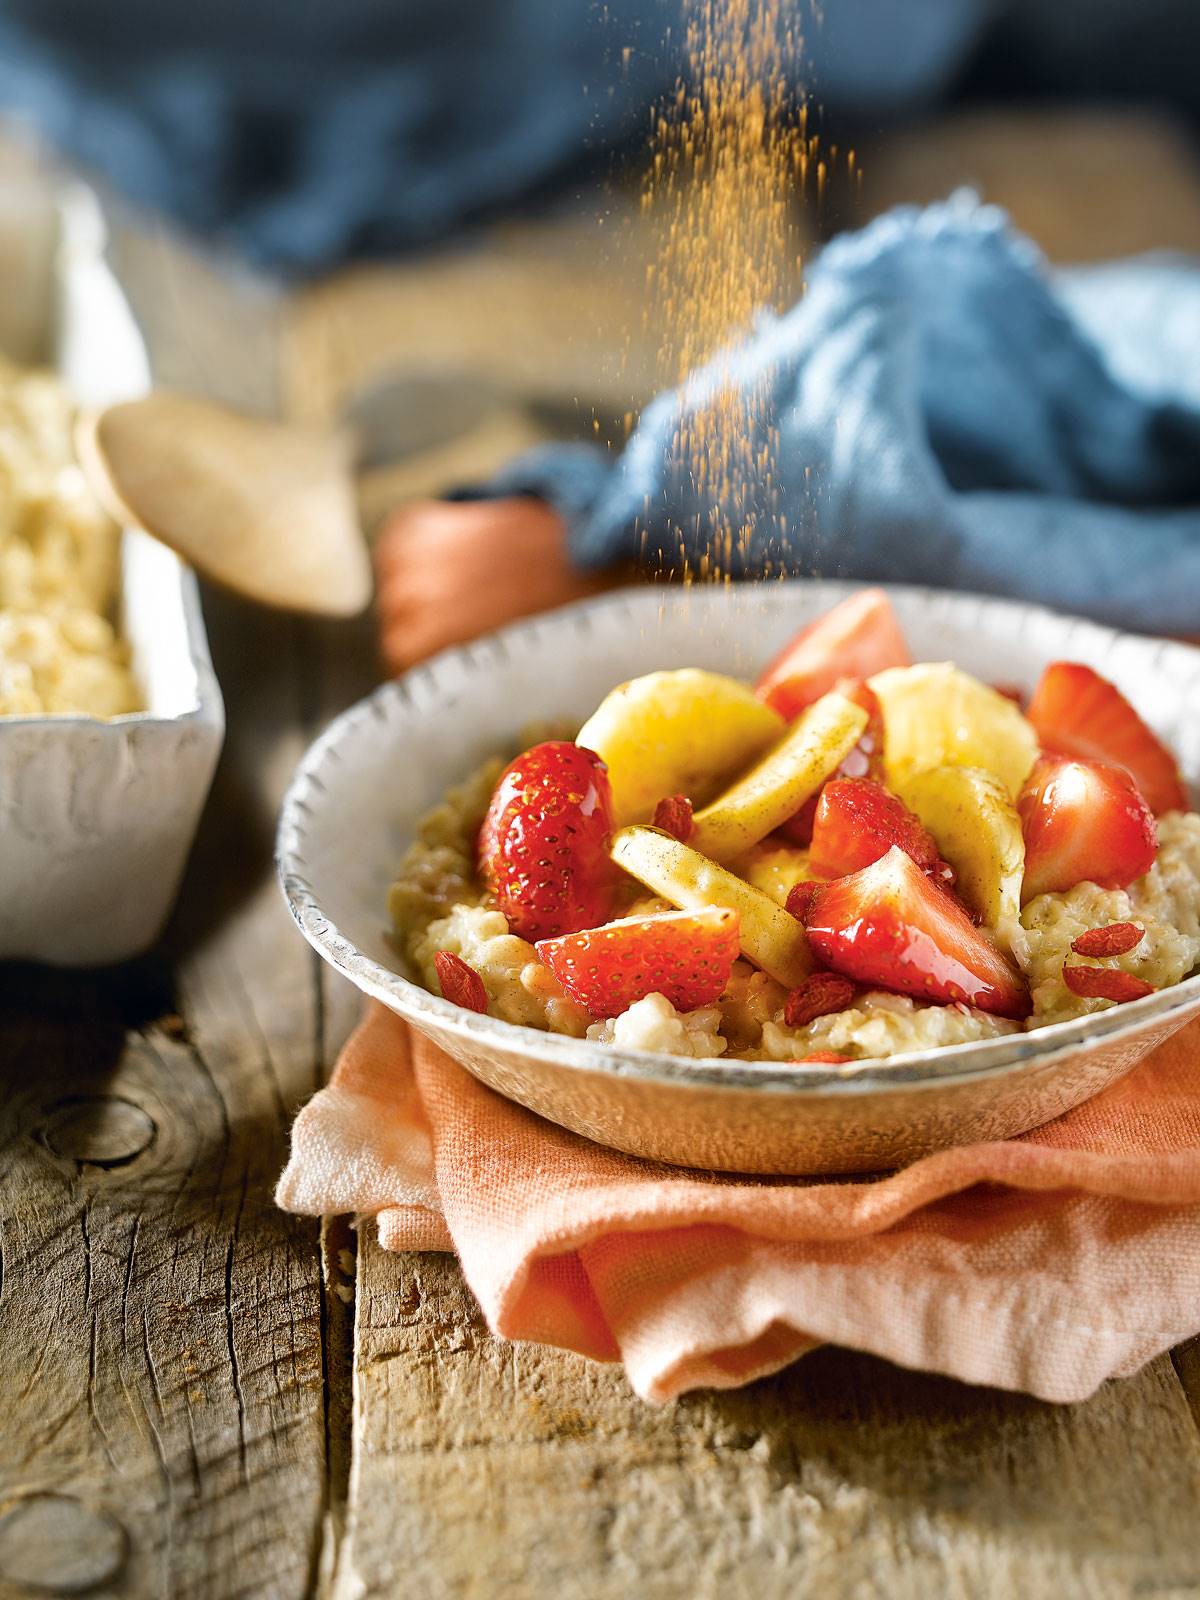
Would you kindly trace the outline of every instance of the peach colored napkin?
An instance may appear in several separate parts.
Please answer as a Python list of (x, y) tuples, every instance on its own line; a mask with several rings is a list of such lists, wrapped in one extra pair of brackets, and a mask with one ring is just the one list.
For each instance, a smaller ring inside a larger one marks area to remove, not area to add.
[(890, 1176), (852, 1181), (754, 1180), (675, 1170), (610, 1152), (538, 1118), (490, 1091), (393, 1015), (374, 1005), (342, 1054), (330, 1083), (299, 1115), (277, 1199), (287, 1209), (306, 1214), (353, 1212), (374, 1217), (386, 1249), (454, 1250), (494, 1332), (503, 1337), (558, 1345), (600, 1360), (621, 1360), (638, 1394), (662, 1402), (694, 1387), (732, 1387), (778, 1369), (824, 1341), (869, 1350), (899, 1363), (1062, 1401), (1083, 1399), (1108, 1377), (1129, 1375), (1152, 1357), (1200, 1330), (1200, 1023), (1184, 1030), (1110, 1091), (1029, 1136), (942, 1152)]

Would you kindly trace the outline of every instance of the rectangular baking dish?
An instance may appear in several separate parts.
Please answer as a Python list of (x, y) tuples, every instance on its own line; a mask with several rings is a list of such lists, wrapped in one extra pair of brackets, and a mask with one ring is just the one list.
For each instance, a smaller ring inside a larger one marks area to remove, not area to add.
[[(68, 966), (107, 964), (129, 958), (155, 942), (171, 910), (223, 740), (224, 712), (207, 645), (196, 580), (174, 554), (136, 529), (122, 532), (120, 626), (132, 647), (134, 668), (146, 709), (105, 722), (89, 717), (0, 717), (0, 957), (35, 959)], [(104, 258), (105, 228), (99, 205), (88, 189), (70, 185), (58, 195), (52, 312), (42, 357), (56, 368), (76, 401), (90, 407), (140, 395), (151, 386), (147, 353), (128, 305)]]

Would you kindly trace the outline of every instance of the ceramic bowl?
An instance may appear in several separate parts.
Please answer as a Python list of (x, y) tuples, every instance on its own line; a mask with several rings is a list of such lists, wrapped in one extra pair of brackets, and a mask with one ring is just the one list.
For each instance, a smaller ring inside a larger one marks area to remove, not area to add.
[[(952, 1144), (1015, 1135), (1053, 1118), (1109, 1085), (1200, 1010), (1200, 975), (1140, 1001), (1030, 1033), (847, 1067), (688, 1060), (606, 1047), (518, 1027), (457, 1008), (408, 980), (388, 939), (388, 884), (423, 811), (533, 718), (585, 717), (615, 683), (655, 669), (691, 665), (749, 676), (799, 628), (851, 592), (853, 585), (791, 582), (730, 588), (629, 590), (538, 618), (443, 655), (381, 688), (335, 721), (302, 760), (284, 803), (278, 838), (278, 866), (285, 897), (304, 936), (340, 973), (422, 1031), (486, 1084), (543, 1116), (605, 1145), (673, 1164), (742, 1172), (810, 1174), (882, 1170)], [(1200, 650), (1127, 635), (1037, 608), (993, 599), (899, 587), (890, 590), (916, 659), (952, 659), (987, 680), (1031, 686), (1048, 661), (1065, 656), (1091, 663), (1115, 680), (1176, 749), (1192, 782), (1200, 772)]]
[[(86, 716), (2, 717), (0, 730), (0, 958), (29, 958), (70, 966), (105, 964), (129, 958), (153, 943), (169, 915), (220, 751), (224, 725), (222, 698), (211, 665), (195, 577), (170, 551), (137, 530), (125, 530), (121, 546), (121, 630), (132, 646), (132, 663), (147, 709), (105, 721)], [(104, 227), (98, 203), (83, 186), (69, 186), (56, 198), (55, 259), (41, 265), (55, 292), (47, 298), (48, 325), (29, 347), (57, 369), (74, 398), (83, 406), (99, 406), (146, 392), (151, 382), (146, 350), (126, 301), (104, 258)], [(14, 252), (8, 217), (0, 214), (0, 255), (6, 262)]]

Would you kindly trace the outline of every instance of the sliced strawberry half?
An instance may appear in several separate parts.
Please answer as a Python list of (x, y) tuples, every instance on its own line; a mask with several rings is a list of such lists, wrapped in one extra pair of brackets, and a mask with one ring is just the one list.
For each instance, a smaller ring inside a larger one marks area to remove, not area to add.
[(1024, 1018), (1031, 1011), (1028, 990), (1021, 976), (952, 897), (936, 886), (901, 848), (894, 846), (876, 862), (821, 889), (804, 920), (812, 950), (828, 967), (853, 979), (934, 1003), (965, 1003), (1010, 1018)]
[(1151, 869), (1157, 853), (1157, 830), (1153, 813), (1132, 777), (1120, 767), (1095, 761), (1043, 755), (1036, 764), (1017, 801), (1026, 850), (1022, 897), (1025, 902), (1042, 893), (1067, 891), (1079, 882), (1089, 881), (1110, 889), (1124, 888)]
[(812, 871), (822, 877), (841, 877), (870, 865), (897, 845), (925, 874), (947, 889), (954, 885), (954, 870), (941, 858), (933, 837), (914, 814), (881, 784), (870, 778), (831, 779), (822, 789), (814, 820), (809, 864)]
[(603, 922), (613, 909), (619, 875), (607, 854), (607, 839), (612, 830), (612, 800), (606, 765), (597, 754), (568, 741), (552, 741), (537, 745), (516, 758), (501, 774), (478, 838), (479, 872), (514, 933), (531, 940), (573, 931)]
[(801, 880), (793, 885), (789, 891), (785, 903), (785, 910), (798, 921), (804, 922), (815, 899), (822, 889), (822, 884), (812, 880)]
[(911, 665), (911, 657), (896, 615), (884, 590), (873, 588), (854, 594), (802, 630), (766, 668), (755, 687), (757, 695), (790, 721), (844, 677), (867, 678), (886, 668)]
[(678, 1010), (688, 1011), (714, 1003), (724, 991), (739, 951), (740, 919), (737, 912), (726, 908), (708, 908), (696, 911), (674, 911), (618, 921), (536, 944), (537, 953), (572, 997), (595, 1017), (614, 1017), (650, 993), (662, 993)]
[(1188, 797), (1173, 753), (1145, 722), (1117, 687), (1085, 664), (1060, 660), (1046, 667), (1026, 711), (1045, 751), (1118, 765), (1128, 771), (1155, 815), (1188, 807)]
[[(877, 697), (863, 679), (842, 678), (834, 686), (835, 690), (862, 707), (868, 714), (868, 722), (860, 738), (843, 760), (833, 777), (851, 778), (868, 777), (882, 779), (884, 769), (884, 728), (881, 708)], [(820, 796), (819, 789), (797, 813), (777, 830), (779, 835), (800, 846), (811, 844), (813, 823)]]

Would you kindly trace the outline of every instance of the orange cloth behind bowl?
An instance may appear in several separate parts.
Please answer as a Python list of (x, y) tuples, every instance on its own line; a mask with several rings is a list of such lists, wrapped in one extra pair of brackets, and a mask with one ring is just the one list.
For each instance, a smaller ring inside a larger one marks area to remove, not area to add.
[[(558, 1345), (600, 1360), (621, 1360), (637, 1393), (658, 1402), (700, 1386), (730, 1387), (778, 1369), (823, 1341), (869, 1350), (899, 1363), (1062, 1401), (1082, 1399), (1108, 1377), (1125, 1375), (1200, 1329), (1200, 1023), (1180, 1033), (1108, 1092), (1029, 1136), (941, 1152), (891, 1176), (823, 1182), (732, 1178), (659, 1167), (609, 1151), (541, 1120), (484, 1087), (400, 1019), (372, 1005), (324, 1088), (300, 1114), (277, 1196), (282, 1207), (305, 1214), (354, 1212), (374, 1216), (386, 1249), (454, 1250), (494, 1332), (504, 1337)], [(556, 534), (540, 515), (514, 545), (511, 502), (490, 525), (478, 506), (445, 509), (472, 513), (456, 536), (472, 546), (472, 561), (446, 568), (431, 523), (391, 571), (428, 598), (419, 631), (388, 646), (395, 659), (472, 632), (471, 621), (496, 625), (497, 591), (479, 589), (485, 570), (500, 571), (517, 547), (545, 558)], [(569, 580), (560, 542), (547, 570)], [(437, 518), (451, 550), (459, 551), (451, 520)], [(439, 568), (419, 578), (422, 558)]]
[(563, 521), (547, 504), (528, 497), (503, 500), (455, 503), (419, 502), (406, 506), (389, 520), (376, 541), (377, 606), (382, 656), (389, 670), (396, 674), (441, 649), (479, 636), (517, 619), (598, 593), (607, 586), (605, 579), (578, 573), (568, 564)]

